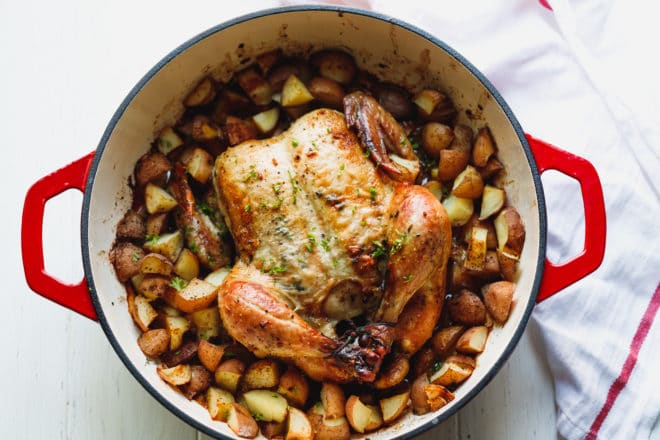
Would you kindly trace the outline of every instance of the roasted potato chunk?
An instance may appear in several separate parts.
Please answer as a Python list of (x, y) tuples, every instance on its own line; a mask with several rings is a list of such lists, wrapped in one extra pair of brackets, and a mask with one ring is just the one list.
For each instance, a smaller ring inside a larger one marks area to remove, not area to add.
[(432, 158), (440, 158), (440, 151), (449, 147), (454, 137), (453, 130), (448, 126), (444, 124), (436, 122), (430, 122), (425, 124), (422, 130), (422, 145), (424, 149)]
[(268, 81), (260, 75), (256, 69), (252, 68), (248, 68), (236, 74), (236, 79), (239, 85), (256, 105), (262, 106), (267, 105), (272, 101), (272, 90)]
[(163, 369), (164, 368), (157, 368), (157, 373), (163, 380), (171, 385), (178, 386), (183, 385), (191, 381), (192, 375), (191, 369), (190, 365), (181, 364), (175, 367)]
[(353, 57), (347, 53), (337, 50), (324, 50), (316, 53), (312, 57), (312, 64), (316, 66), (321, 76), (332, 80), (340, 84), (346, 85), (350, 83), (357, 70)]
[(307, 401), (309, 394), (309, 385), (307, 380), (297, 368), (293, 366), (288, 366), (286, 372), (281, 376), (277, 390), (277, 392), (286, 398), (289, 404), (300, 408), (304, 407)]
[(525, 229), (521, 218), (517, 210), (512, 207), (506, 207), (498, 214), (494, 221), (498, 244), (498, 249), (511, 255), (517, 257), (521, 254), (525, 238)]
[(484, 299), (484, 303), (489, 313), (496, 322), (500, 324), (504, 323), (508, 318), (510, 312), (513, 296), (515, 289), (515, 284), (509, 281), (498, 281), (483, 286), (481, 291)]
[(172, 163), (168, 160), (166, 156), (159, 152), (150, 152), (141, 157), (136, 164), (135, 173), (136, 182), (139, 187), (143, 187), (148, 183), (163, 177), (165, 174), (173, 169)]
[(204, 77), (186, 97), (183, 102), (184, 105), (188, 107), (192, 107), (205, 105), (211, 102), (215, 97), (215, 86), (213, 80), (209, 77)]
[(274, 388), (278, 385), (280, 378), (280, 369), (279, 365), (275, 360), (269, 359), (262, 359), (251, 364), (245, 372), (242, 379), (241, 387), (245, 390)]
[(123, 240), (132, 241), (143, 240), (146, 232), (145, 222), (142, 216), (136, 211), (132, 210), (128, 210), (117, 226), (117, 238)]
[(170, 336), (166, 329), (153, 329), (142, 333), (138, 339), (138, 344), (143, 353), (147, 356), (154, 358), (159, 356), (168, 350), (170, 341)]
[(475, 294), (467, 289), (463, 289), (456, 295), (451, 298), (446, 302), (449, 315), (453, 322), (464, 325), (482, 325), (486, 320), (486, 309), (480, 298)]
[(122, 282), (128, 281), (132, 277), (140, 272), (140, 267), (141, 261), (145, 254), (143, 250), (134, 244), (126, 242), (120, 242), (110, 251), (110, 260), (114, 267), (117, 274), (118, 279)]

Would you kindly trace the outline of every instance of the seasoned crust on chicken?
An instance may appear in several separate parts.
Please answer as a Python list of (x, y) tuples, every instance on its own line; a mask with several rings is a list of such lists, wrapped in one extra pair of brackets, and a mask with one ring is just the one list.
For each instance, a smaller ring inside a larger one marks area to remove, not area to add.
[[(220, 313), (229, 334), (259, 356), (269, 355), (291, 360), (315, 380), (373, 382), (382, 360), (396, 338), (400, 346), (409, 326), (397, 327), (397, 321), (410, 299), (419, 291), (426, 297), (442, 298), (444, 294), (444, 276), (451, 239), (451, 228), (445, 212), (438, 200), (425, 188), (398, 181), (382, 173), (363, 150), (355, 134), (347, 125), (343, 114), (333, 110), (320, 109), (299, 117), (286, 132), (269, 139), (248, 141), (228, 149), (216, 159), (214, 181), (220, 206), (235, 243), (239, 261), (219, 290)], [(364, 314), (372, 323), (337, 340), (331, 323)], [(414, 312), (437, 317), (442, 303), (441, 298), (425, 310)], [(423, 343), (431, 333), (431, 329), (419, 329), (415, 344)], [(360, 133), (361, 138), (374, 138), (368, 133)], [(382, 150), (378, 163), (384, 162)]]

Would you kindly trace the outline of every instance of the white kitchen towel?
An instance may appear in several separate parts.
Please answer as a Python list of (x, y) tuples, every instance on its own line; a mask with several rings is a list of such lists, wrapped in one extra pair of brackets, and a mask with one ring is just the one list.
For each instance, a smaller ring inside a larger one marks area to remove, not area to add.
[[(536, 307), (532, 322), (540, 328), (554, 381), (560, 435), (569, 439), (647, 439), (660, 414), (660, 321), (656, 317), (660, 303), (660, 64), (655, 60), (660, 33), (654, 3), (645, 1), (583, 0), (570, 2), (563, 0), (416, 1), (330, 1), (372, 9), (420, 26), (455, 48), (487, 76), (511, 107), (527, 132), (589, 160), (596, 167), (603, 185), (607, 217), (606, 255), (600, 269)], [(581, 251), (584, 237), (581, 196), (575, 181), (550, 171), (543, 176), (549, 218), (548, 255), (553, 262), (564, 261)]]

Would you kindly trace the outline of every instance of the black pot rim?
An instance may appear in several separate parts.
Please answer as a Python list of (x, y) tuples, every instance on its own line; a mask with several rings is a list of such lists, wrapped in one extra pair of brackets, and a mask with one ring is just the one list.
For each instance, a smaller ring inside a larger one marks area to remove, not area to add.
[(523, 334), (533, 310), (543, 274), (546, 245), (547, 222), (545, 202), (540, 176), (532, 153), (522, 128), (513, 113), (500, 94), (490, 82), (477, 68), (450, 46), (429, 33), (401, 20), (376, 12), (347, 7), (319, 5), (303, 5), (266, 9), (240, 16), (213, 27), (201, 33), (174, 49), (145, 74), (124, 99), (114, 114), (102, 136), (88, 174), (83, 199), (81, 219), (81, 245), (85, 275), (94, 307), (103, 330), (115, 351), (123, 363), (137, 380), (156, 400), (181, 419), (193, 427), (215, 438), (233, 439), (211, 429), (190, 416), (157, 391), (133, 364), (113, 333), (100, 303), (92, 273), (88, 236), (89, 228), (89, 219), (88, 215), (91, 201), (91, 191), (99, 164), (108, 141), (116, 125), (132, 101), (149, 80), (154, 76), (168, 63), (191, 46), (213, 34), (246, 21), (265, 16), (293, 12), (327, 11), (365, 16), (393, 24), (419, 35), (444, 50), (464, 66), (481, 82), (503, 110), (523, 147), (528, 164), (531, 170), (538, 204), (540, 232), (538, 247), (538, 257), (535, 276), (529, 302), (517, 329), (498, 360), (480, 381), (449, 410), (428, 421), (399, 438), (412, 438), (430, 429), (451, 416), (470, 401), (488, 384), (507, 361)]

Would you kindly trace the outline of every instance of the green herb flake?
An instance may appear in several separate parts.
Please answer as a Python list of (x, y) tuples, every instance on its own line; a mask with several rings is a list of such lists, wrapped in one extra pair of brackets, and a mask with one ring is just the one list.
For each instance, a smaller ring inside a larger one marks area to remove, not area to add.
[(415, 277), (412, 274), (408, 274), (402, 277), (402, 278), (405, 282), (409, 282)]
[(258, 175), (255, 169), (255, 165), (251, 165), (250, 168), (251, 169), (249, 173), (247, 173), (243, 180), (244, 182), (248, 182), (252, 181), (257, 180), (258, 176)]
[(387, 250), (383, 243), (379, 241), (373, 241), (373, 243), (372, 243), (375, 248), (371, 255), (374, 258), (378, 258), (382, 256), (387, 254)]
[(290, 170), (288, 170), (289, 179), (293, 189), (293, 204), (296, 205), (297, 203), (297, 193), (302, 190), (301, 189), (298, 183), (295, 179), (296, 179), (296, 175)]
[(133, 262), (136, 262), (140, 260), (140, 256), (137, 253), (133, 253), (131, 258)]
[(322, 239), (320, 244), (326, 252), (329, 251), (330, 247), (328, 241), (326, 239)]
[(308, 243), (306, 243), (305, 247), (309, 252), (313, 252), (316, 241), (315, 237), (311, 234), (308, 234)]
[(283, 199), (282, 198), (278, 198), (275, 203), (274, 203), (269, 206), (273, 209), (278, 209), (280, 208), (283, 201)]
[(339, 262), (338, 259), (334, 258), (332, 259), (333, 267), (336, 268), (337, 268)]
[(291, 140), (291, 144), (293, 147), (297, 147), (299, 144), (299, 142), (295, 139), (293, 139)]
[(188, 283), (187, 281), (177, 276), (173, 277), (175, 278), (172, 278), (169, 284), (170, 286), (178, 291), (179, 291), (186, 287)]
[(277, 265), (271, 267), (268, 272), (271, 275), (276, 275), (284, 273), (287, 270), (285, 266), (283, 265)]
[(197, 244), (194, 241), (189, 243), (188, 247), (192, 252), (196, 253), (198, 252), (198, 248)]
[(152, 245), (156, 243), (159, 239), (160, 238), (158, 234), (153, 234), (155, 235), (147, 235), (145, 238), (145, 244)]
[(441, 361), (436, 361), (432, 366), (431, 370), (432, 374), (440, 370), (442, 366), (443, 362)]
[(394, 240), (393, 240), (390, 252), (391, 255), (394, 254), (402, 249), (403, 245), (409, 241), (409, 235), (404, 232), (399, 231), (397, 230), (396, 232), (398, 236), (398, 238)]
[(345, 164), (341, 164), (340, 167), (340, 169), (338, 173), (338, 177), (342, 176), (345, 168)]
[(197, 205), (198, 210), (210, 217), (214, 217), (215, 213), (208, 203), (204, 202), (198, 202)]
[(275, 195), (279, 195), (280, 193), (282, 184), (281, 183), (277, 183), (272, 185), (273, 193), (274, 191)]
[(369, 189), (370, 197), (372, 201), (375, 201), (377, 196), (377, 192), (375, 188), (374, 187), (370, 187)]
[(244, 210), (246, 212), (250, 212), (251, 208), (252, 207), (248, 204), (249, 205), (245, 205)]
[(363, 219), (360, 223), (361, 226), (366, 226), (367, 223), (366, 220)]

